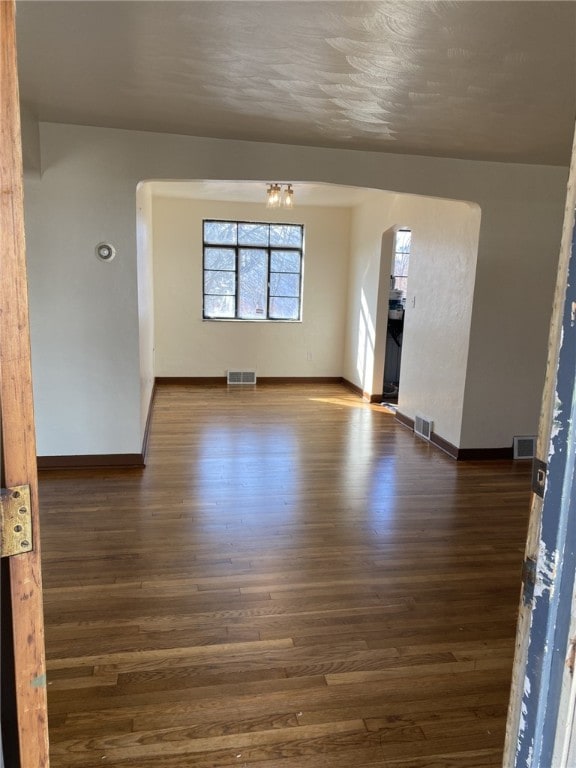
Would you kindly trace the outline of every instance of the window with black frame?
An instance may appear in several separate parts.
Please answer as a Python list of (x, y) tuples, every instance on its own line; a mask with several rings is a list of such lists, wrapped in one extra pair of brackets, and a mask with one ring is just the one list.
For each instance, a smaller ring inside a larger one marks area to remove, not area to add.
[(395, 245), (393, 265), (394, 288), (402, 291), (405, 298), (407, 289), (408, 270), (410, 257), (412, 231), (403, 227), (397, 231), (395, 237)]
[(281, 223), (247, 222), (219, 220), (203, 220), (203, 319), (249, 320), (254, 321), (297, 321), (301, 319), (302, 274), (304, 230), (302, 225)]

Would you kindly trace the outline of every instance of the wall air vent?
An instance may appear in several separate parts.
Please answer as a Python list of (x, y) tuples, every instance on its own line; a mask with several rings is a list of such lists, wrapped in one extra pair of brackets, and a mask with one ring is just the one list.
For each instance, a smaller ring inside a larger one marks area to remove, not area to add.
[(533, 459), (535, 456), (537, 436), (515, 436), (513, 439), (513, 459)]
[(417, 414), (416, 414), (414, 422), (414, 432), (419, 436), (427, 440), (430, 440), (431, 435), (433, 427), (433, 421), (427, 417)]
[(253, 370), (227, 370), (227, 384), (232, 385), (251, 385), (256, 384), (256, 372)]

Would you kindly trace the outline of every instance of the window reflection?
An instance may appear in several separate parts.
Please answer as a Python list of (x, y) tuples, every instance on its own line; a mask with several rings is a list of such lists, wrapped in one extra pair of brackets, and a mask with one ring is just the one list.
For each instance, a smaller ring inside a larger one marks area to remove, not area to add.
[(205, 429), (200, 444), (200, 454), (197, 461), (197, 482), (203, 498), (211, 510), (211, 519), (219, 515), (228, 517), (232, 522), (257, 520), (264, 512), (269, 516), (279, 511), (286, 512), (288, 497), (296, 493), (299, 473), (299, 461), (298, 448), (293, 428), (286, 425), (260, 425), (256, 428), (219, 425)]

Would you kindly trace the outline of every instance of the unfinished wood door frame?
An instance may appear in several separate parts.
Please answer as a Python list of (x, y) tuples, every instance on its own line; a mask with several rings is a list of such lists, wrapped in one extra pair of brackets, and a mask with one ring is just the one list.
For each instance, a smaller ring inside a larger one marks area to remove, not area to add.
[(574, 552), (569, 543), (576, 525), (576, 463), (573, 426), (576, 422), (576, 236), (575, 222), (576, 186), (576, 142), (575, 138), (569, 178), (559, 265), (549, 341), (548, 359), (538, 437), (537, 456), (547, 464), (546, 488), (543, 499), (533, 494), (525, 555), (527, 563), (535, 563), (534, 576), (523, 584), (520, 606), (512, 684), (503, 764), (505, 768), (549, 768), (561, 764), (557, 745), (564, 742), (561, 730), (567, 725), (561, 708), (566, 708), (566, 663), (570, 645), (570, 609), (574, 587)]
[(32, 391), (23, 208), (23, 177), (15, 30), (15, 0), (0, 0), (0, 335), (0, 403), (2, 416), (3, 466), (6, 486), (30, 485), (33, 532), (33, 551), (10, 557), (9, 571), (14, 651), (14, 665), (20, 768), (45, 768), (49, 765), (43, 613), (39, 539), (37, 471)]

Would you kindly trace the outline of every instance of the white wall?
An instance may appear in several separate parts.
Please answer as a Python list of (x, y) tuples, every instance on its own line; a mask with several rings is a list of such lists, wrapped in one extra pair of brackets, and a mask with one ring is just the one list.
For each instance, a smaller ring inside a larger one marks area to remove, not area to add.
[[(341, 376), (343, 360), (350, 215), (348, 209), (300, 206), (291, 211), (269, 211), (264, 205), (217, 202), (170, 196), (163, 197), (160, 192), (153, 197), (155, 303), (156, 311), (156, 376), (224, 376), (227, 369), (237, 367), (257, 370), (257, 376)], [(202, 320), (202, 221), (205, 217), (249, 221), (285, 221), (305, 226), (305, 243), (302, 322), (278, 323), (207, 321)]]
[[(141, 451), (138, 314), (137, 310), (135, 181), (117, 173), (114, 159), (81, 143), (70, 147), (59, 145), (57, 163), (50, 151), (52, 145), (44, 135), (42, 147), (48, 160), (42, 179), (25, 179), (25, 218), (29, 280), (31, 338), (38, 455), (57, 455), (135, 453)], [(110, 241), (118, 249), (114, 261), (105, 264), (95, 257), (95, 246), (102, 241)]]
[(528, 184), (516, 195), (509, 187), (496, 184), (482, 206), (482, 220), (469, 352), (461, 443), (461, 448), (503, 447), (511, 445), (513, 435), (537, 435), (547, 355), (548, 337), (560, 245), (566, 186), (565, 181), (558, 187), (543, 177), (539, 185)]
[(381, 193), (355, 209), (352, 224), (352, 250), (349, 296), (350, 310), (344, 375), (370, 394), (382, 392), (385, 339), (385, 318), (379, 318), (375, 310), (382, 301), (383, 287), (386, 301), (392, 256), (392, 229), (404, 226), (412, 230), (412, 237), (401, 366), (399, 408), (402, 413), (412, 418), (419, 412), (433, 418), (435, 432), (458, 447), (460, 439), (480, 218), (478, 206), (466, 203), (387, 193)]
[(155, 339), (154, 314), (153, 240), (152, 190), (150, 184), (145, 182), (138, 185), (136, 194), (137, 206), (137, 275), (138, 297), (139, 337), (140, 371), (140, 425), (142, 436), (145, 431), (155, 379), (154, 349)]
[[(28, 180), (25, 198), (30, 277), (32, 338), (39, 450), (40, 454), (109, 453), (135, 452), (141, 449), (140, 392), (137, 291), (135, 192), (138, 182), (147, 179), (282, 179), (320, 181), (476, 202), (482, 210), (477, 283), (475, 292), (463, 419), (465, 447), (493, 447), (510, 444), (512, 435), (535, 431), (546, 356), (546, 337), (559, 243), (567, 175), (566, 169), (243, 142), (44, 123), (40, 127), (43, 176), (40, 181)], [(95, 243), (109, 239), (118, 247), (118, 257), (110, 264), (100, 264), (92, 254)], [(492, 287), (496, 280), (501, 287), (496, 294)]]
[(22, 153), (23, 171), (26, 176), (39, 176), (41, 172), (41, 160), (40, 137), (39, 124), (37, 118), (27, 104), (20, 103), (20, 113), (22, 144)]

